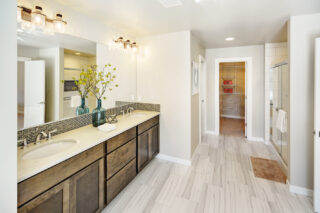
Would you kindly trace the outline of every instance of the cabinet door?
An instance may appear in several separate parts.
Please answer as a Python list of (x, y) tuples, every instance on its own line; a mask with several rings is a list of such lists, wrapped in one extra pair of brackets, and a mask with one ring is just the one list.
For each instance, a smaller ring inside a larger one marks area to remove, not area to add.
[(18, 209), (18, 213), (44, 213), (42, 212), (51, 213), (68, 213), (69, 211), (69, 180), (66, 180), (49, 190), (35, 198)]
[(142, 171), (140, 170), (147, 164), (149, 159), (148, 160), (148, 155), (149, 149), (148, 151), (149, 139), (149, 131), (147, 131), (138, 136), (138, 146), (137, 167), (138, 171)]
[(87, 167), (70, 178), (70, 213), (90, 213), (101, 212), (104, 206), (104, 162), (102, 158)]
[(159, 151), (159, 125), (157, 125), (153, 127), (149, 130), (149, 160), (151, 160)]

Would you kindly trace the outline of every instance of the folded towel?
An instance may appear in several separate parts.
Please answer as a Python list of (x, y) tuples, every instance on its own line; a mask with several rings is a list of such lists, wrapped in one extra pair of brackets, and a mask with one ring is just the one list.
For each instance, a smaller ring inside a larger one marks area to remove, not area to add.
[(73, 108), (77, 107), (81, 105), (81, 96), (71, 96), (71, 107)]
[(101, 131), (108, 132), (116, 129), (116, 125), (112, 124), (109, 124), (108, 123), (98, 126), (98, 129)]
[(277, 127), (280, 131), (280, 132), (284, 133), (287, 132), (287, 114), (284, 110), (280, 109), (279, 108), (277, 122)]

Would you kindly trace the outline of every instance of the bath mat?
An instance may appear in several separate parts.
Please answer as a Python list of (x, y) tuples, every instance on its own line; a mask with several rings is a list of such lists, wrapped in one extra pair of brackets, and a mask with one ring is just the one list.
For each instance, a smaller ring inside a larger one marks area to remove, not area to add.
[(259, 158), (255, 157), (251, 157), (251, 161), (255, 177), (263, 178), (269, 180), (280, 182), (286, 184), (287, 177), (286, 176), (282, 170), (280, 166), (277, 161), (268, 159)]

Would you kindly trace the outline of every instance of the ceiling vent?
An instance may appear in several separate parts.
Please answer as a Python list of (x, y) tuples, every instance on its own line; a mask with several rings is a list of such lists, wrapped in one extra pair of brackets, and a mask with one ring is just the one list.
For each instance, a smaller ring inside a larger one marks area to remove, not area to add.
[(182, 4), (181, 0), (159, 0), (162, 5), (166, 8), (176, 7), (177, 6), (181, 6)]

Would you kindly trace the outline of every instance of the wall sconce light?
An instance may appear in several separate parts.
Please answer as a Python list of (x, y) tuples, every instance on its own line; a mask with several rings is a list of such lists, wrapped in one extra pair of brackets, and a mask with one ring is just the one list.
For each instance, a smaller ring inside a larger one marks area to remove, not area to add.
[(56, 14), (56, 19), (54, 20), (53, 21), (55, 28), (56, 31), (60, 33), (64, 33), (65, 32), (65, 28), (67, 23), (62, 18), (62, 14)]
[(115, 45), (111, 45), (114, 46), (120, 49), (131, 50), (135, 53), (138, 51), (138, 46), (136, 42), (132, 42), (132, 44), (130, 40), (124, 40), (124, 38), (122, 37), (120, 37), (118, 38), (113, 41)]
[(35, 26), (40, 28), (43, 29), (45, 28), (46, 20), (46, 14), (45, 16), (42, 12), (42, 7), (38, 6), (35, 6), (35, 12), (34, 10), (31, 14), (31, 20), (32, 22)]
[(49, 34), (53, 34), (56, 32), (60, 33), (64, 33), (66, 28), (67, 22), (62, 19), (62, 14), (58, 13), (55, 18), (56, 19), (51, 19), (46, 16), (43, 12), (43, 8), (39, 6), (35, 6), (35, 8), (33, 12), (32, 9), (27, 8), (23, 6), (18, 6), (17, 9), (17, 20), (20, 25), (20, 28), (23, 30), (32, 31), (36, 29), (36, 28), (42, 30), (44, 33)]

